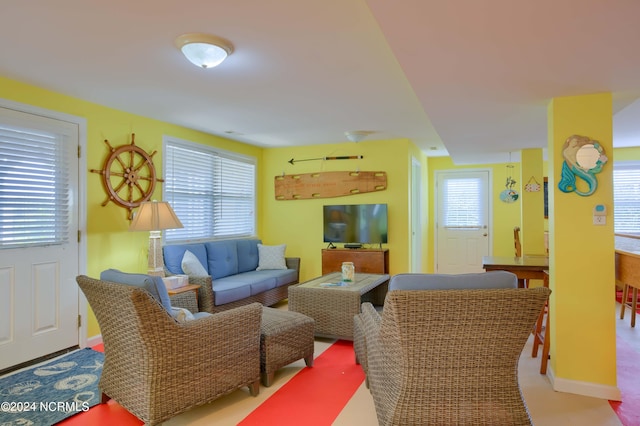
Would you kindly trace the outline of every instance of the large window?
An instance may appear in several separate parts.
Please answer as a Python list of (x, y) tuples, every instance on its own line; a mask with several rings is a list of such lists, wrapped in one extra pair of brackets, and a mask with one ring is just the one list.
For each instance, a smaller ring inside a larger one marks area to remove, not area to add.
[(256, 202), (255, 187), (255, 173), (256, 167), (254, 158), (220, 150), (204, 145), (165, 137), (164, 146), (164, 200), (169, 202), (185, 228), (165, 231), (165, 240), (173, 242), (249, 236), (255, 235), (256, 225), (255, 206)]
[(636, 234), (640, 234), (640, 162), (636, 161), (618, 162), (614, 163), (613, 177), (614, 189), (614, 229), (616, 233)]

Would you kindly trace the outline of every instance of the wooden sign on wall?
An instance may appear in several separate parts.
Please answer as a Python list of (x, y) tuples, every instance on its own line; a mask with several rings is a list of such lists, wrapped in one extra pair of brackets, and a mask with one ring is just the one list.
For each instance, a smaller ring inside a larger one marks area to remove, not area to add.
[(386, 172), (378, 171), (335, 171), (331, 172), (321, 172), (278, 176), (274, 177), (275, 187), (275, 200), (288, 200), (326, 198), (381, 191), (387, 189), (387, 179)]

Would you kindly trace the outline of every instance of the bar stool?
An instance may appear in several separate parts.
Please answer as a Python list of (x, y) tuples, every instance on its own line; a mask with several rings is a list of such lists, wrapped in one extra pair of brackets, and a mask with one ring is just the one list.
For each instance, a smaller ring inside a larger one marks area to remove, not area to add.
[[(628, 284), (624, 284), (624, 286), (621, 301), (620, 315), (620, 319), (624, 319), (625, 309), (628, 306), (631, 310), (631, 327), (635, 327), (635, 323), (638, 306), (638, 288), (631, 286)], [(632, 299), (630, 304), (628, 298), (630, 288), (632, 291)]]
[[(532, 357), (536, 359), (539, 347), (542, 343), (542, 348), (540, 374), (546, 374), (547, 366), (549, 357), (550, 341), (549, 331), (550, 327), (550, 315), (548, 301), (547, 301), (539, 316), (534, 329), (534, 338), (532, 352)], [(544, 271), (543, 287), (549, 287), (549, 271)]]

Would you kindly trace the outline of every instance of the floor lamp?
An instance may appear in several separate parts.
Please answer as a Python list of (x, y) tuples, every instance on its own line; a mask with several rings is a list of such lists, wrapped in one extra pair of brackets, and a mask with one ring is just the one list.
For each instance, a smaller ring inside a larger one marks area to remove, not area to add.
[(167, 229), (183, 228), (183, 226), (168, 202), (159, 202), (155, 200), (141, 203), (138, 211), (135, 215), (129, 229), (131, 231), (150, 231), (148, 257), (148, 275), (165, 276), (162, 250), (161, 231)]

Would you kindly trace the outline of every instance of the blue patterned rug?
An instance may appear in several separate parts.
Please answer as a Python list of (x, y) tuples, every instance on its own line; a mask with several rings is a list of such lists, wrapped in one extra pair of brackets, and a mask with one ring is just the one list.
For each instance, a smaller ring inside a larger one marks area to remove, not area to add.
[(0, 426), (42, 426), (51, 425), (77, 413), (85, 411), (100, 402), (98, 386), (104, 359), (103, 353), (87, 348), (74, 351), (46, 362), (15, 373), (0, 377)]

